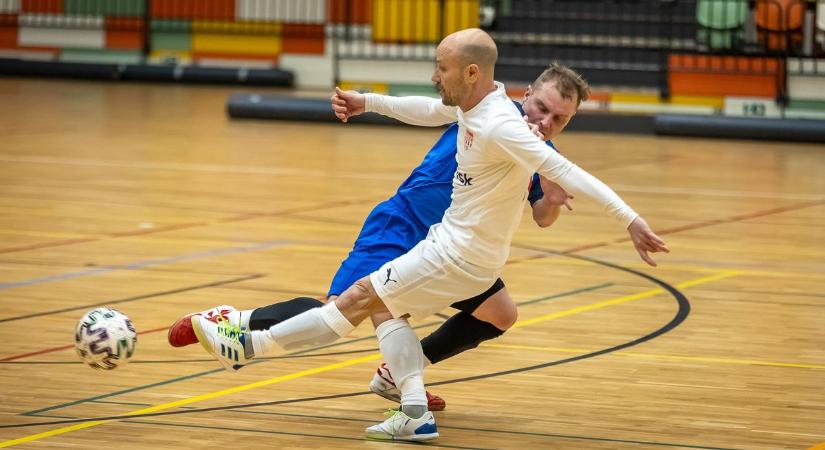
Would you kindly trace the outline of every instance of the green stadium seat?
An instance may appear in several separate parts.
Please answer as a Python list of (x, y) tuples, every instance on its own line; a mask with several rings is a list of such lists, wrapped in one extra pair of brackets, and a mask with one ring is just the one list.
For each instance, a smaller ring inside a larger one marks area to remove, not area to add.
[(698, 0), (697, 4), (696, 17), (700, 28), (697, 32), (697, 42), (715, 50), (732, 48), (743, 38), (744, 26), (749, 13), (747, 0)]

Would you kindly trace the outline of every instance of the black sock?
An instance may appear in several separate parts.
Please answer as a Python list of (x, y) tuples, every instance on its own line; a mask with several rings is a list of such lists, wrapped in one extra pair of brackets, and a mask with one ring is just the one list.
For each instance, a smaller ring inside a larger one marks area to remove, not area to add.
[(501, 336), (505, 332), (490, 323), (478, 319), (466, 312), (462, 311), (450, 318), (436, 330), (421, 341), (424, 354), (432, 365), (436, 363), (478, 346), (481, 342)]
[(324, 305), (324, 303), (317, 299), (306, 297), (300, 297), (256, 309), (250, 314), (249, 325), (250, 330), (265, 330), (276, 324), (307, 311)]

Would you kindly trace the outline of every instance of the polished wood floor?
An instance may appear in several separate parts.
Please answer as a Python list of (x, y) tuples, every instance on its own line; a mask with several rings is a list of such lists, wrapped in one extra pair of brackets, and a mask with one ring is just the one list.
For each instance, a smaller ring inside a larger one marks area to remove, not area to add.
[[(224, 373), (195, 346), (175, 350), (167, 345), (165, 330), (179, 315), (221, 304), (247, 309), (300, 295), (321, 296), (373, 204), (390, 195), (438, 136), (439, 130), (352, 125), (229, 120), (223, 108), (230, 89), (176, 86), (8, 79), (0, 79), (0, 425), (0, 447), (146, 449), (254, 448), (391, 448), (402, 444), (364, 441), (362, 428), (379, 421), (390, 403), (365, 391), (379, 358), (372, 329), (366, 323), (338, 344), (251, 365), (237, 374)], [(501, 338), (426, 370), (430, 390), (445, 398), (449, 407), (436, 415), (442, 437), (428, 447), (527, 449), (807, 449), (825, 443), (825, 149), (824, 145), (570, 133), (556, 142), (566, 155), (611, 185), (665, 237), (673, 253), (658, 257), (659, 268), (644, 267), (620, 227), (582, 198), (550, 229), (538, 229), (526, 216), (515, 238), (504, 278), (519, 306), (520, 322)], [(79, 364), (72, 347), (74, 324), (84, 312), (102, 304), (128, 313), (141, 333), (133, 362), (112, 372), (97, 372)], [(414, 324), (422, 337), (444, 320), (436, 316)]]

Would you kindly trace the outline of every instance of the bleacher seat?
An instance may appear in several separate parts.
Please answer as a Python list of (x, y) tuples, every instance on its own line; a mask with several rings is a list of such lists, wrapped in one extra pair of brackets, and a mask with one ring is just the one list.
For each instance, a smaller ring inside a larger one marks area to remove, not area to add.
[(802, 39), (802, 28), (805, 10), (805, 5), (799, 0), (757, 0), (755, 17), (760, 41), (764, 47), (770, 50), (783, 51), (800, 48)]
[(697, 42), (713, 50), (720, 50), (731, 49), (737, 46), (744, 38), (744, 26), (749, 13), (747, 0), (697, 0), (696, 19), (701, 28), (697, 32)]

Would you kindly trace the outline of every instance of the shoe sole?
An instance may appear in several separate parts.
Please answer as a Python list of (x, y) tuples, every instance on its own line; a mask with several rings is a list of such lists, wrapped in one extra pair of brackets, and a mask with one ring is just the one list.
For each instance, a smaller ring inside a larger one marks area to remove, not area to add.
[(170, 345), (177, 348), (184, 347), (192, 344), (175, 345), (172, 341), (172, 330), (176, 329), (179, 325), (181, 323), (185, 320), (190, 320), (194, 314), (188, 315), (182, 318), (177, 320), (169, 329), (167, 333), (167, 340)]
[(424, 441), (433, 440), (439, 437), (439, 433), (433, 433), (400, 437), (398, 437), (382, 432), (365, 432), (367, 439), (381, 440), (385, 441), (389, 440), (400, 441), (412, 441), (417, 442)]

